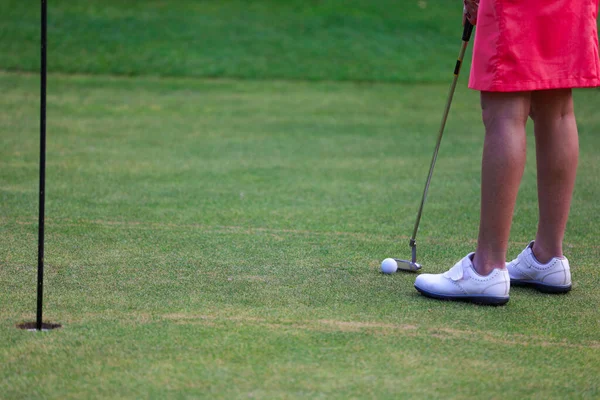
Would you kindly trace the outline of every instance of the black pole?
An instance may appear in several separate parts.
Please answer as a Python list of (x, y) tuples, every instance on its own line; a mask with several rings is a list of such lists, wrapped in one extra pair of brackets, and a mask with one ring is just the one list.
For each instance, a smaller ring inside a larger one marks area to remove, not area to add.
[(46, 98), (47, 52), (46, 48), (47, 42), (47, 0), (41, 0), (41, 95), (40, 118), (40, 165), (39, 188), (39, 215), (38, 248), (38, 271), (37, 294), (37, 311), (36, 330), (42, 331), (43, 288), (44, 262), (44, 217), (45, 211), (44, 207), (45, 203), (45, 169), (46, 137)]

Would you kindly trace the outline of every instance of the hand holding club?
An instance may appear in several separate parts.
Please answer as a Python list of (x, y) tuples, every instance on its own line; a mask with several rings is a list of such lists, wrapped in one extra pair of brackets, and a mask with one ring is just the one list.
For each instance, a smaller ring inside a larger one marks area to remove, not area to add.
[(474, 27), (476, 25), (477, 21), (478, 10), (479, 6), (480, 0), (463, 0), (464, 5), (463, 12), (463, 26), (467, 19)]

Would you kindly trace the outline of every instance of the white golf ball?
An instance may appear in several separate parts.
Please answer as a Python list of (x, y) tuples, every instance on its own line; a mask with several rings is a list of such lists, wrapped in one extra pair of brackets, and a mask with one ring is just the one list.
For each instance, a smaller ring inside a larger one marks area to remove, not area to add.
[(386, 274), (391, 274), (396, 272), (398, 268), (397, 262), (392, 258), (387, 258), (382, 261), (381, 267), (381, 271)]

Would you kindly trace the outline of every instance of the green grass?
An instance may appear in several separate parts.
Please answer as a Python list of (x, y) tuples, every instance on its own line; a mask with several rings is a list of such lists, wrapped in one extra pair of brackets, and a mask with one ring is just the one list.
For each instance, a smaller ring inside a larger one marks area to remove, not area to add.
[[(50, 2), (46, 228), (45, 319), (63, 324), (60, 330), (39, 334), (16, 329), (15, 324), (35, 320), (39, 134), (39, 86), (38, 5), (9, 0), (0, 3), (0, 339), (0, 398), (502, 398), (598, 398), (600, 369), (599, 296), (597, 200), (600, 194), (599, 90), (575, 92), (581, 144), (580, 168), (564, 249), (573, 266), (574, 290), (559, 297), (513, 287), (508, 306), (494, 308), (428, 300), (413, 290), (414, 274), (380, 275), (379, 263), (386, 256), (409, 257), (408, 244), (435, 140), (460, 39), (460, 6), (455, 0), (425, 1), (126, 1)], [(458, 87), (419, 232), (419, 258), (427, 272), (442, 272), (474, 248), (478, 222), (480, 157), (483, 139), (478, 94), (467, 90), (464, 75)], [(533, 138), (530, 134), (528, 161), (513, 223), (509, 256), (515, 256), (535, 234), (537, 211)]]
[[(49, 69), (54, 72), (107, 74), (247, 78), (260, 79), (345, 80), (420, 82), (438, 82), (452, 73), (461, 38), (461, 4), (455, 0), (411, 1), (380, 0), (373, 2), (358, 0), (269, 0), (255, 1), (233, 0), (183, 1), (97, 0), (81, 2), (53, 0), (49, 2)], [(0, 62), (5, 69), (23, 71), (37, 71), (39, 67), (39, 7), (20, 0), (4, 0), (0, 6)]]
[[(419, 296), (412, 287), (414, 274), (379, 275), (378, 262), (387, 255), (408, 256), (407, 237), (410, 233), (434, 141), (447, 86), (328, 83), (243, 82), (169, 79), (51, 76), (47, 179), (46, 318), (64, 324), (64, 329), (41, 335), (19, 331), (14, 324), (34, 319), (37, 194), (37, 77), (7, 73), (0, 75), (0, 125), (4, 144), (0, 152), (0, 255), (0, 328), (1, 392), (7, 397), (234, 397), (435, 398), (440, 397), (597, 398), (600, 359), (597, 226), (594, 221), (598, 184), (598, 142), (597, 91), (577, 92), (582, 148), (581, 168), (566, 245), (574, 266), (574, 290), (567, 296), (549, 296), (515, 287), (508, 307), (492, 308), (432, 301)], [(420, 230), (420, 258), (429, 272), (441, 271), (473, 248), (477, 220), (479, 159), (482, 138), (476, 95), (460, 85)], [(517, 210), (511, 244), (512, 256), (532, 237), (535, 227), (535, 174), (530, 156)]]

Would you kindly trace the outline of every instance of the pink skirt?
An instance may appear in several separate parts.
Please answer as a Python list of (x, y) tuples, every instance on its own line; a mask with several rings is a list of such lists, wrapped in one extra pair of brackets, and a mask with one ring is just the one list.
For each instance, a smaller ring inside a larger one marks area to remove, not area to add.
[(600, 62), (599, 58), (597, 18), (599, 0), (480, 0), (469, 87), (476, 90), (485, 91), (508, 92), (600, 86)]

